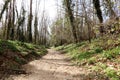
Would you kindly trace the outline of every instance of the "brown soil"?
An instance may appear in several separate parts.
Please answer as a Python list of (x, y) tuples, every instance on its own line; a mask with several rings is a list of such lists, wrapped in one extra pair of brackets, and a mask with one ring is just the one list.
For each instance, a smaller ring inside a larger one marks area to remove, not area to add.
[(13, 75), (6, 79), (7, 80), (99, 80), (97, 79), (91, 79), (87, 77), (87, 73), (88, 74), (86, 70), (83, 68), (81, 68), (72, 64), (69, 60), (69, 59), (65, 54), (61, 54), (60, 52), (49, 49), (48, 52), (49, 53), (42, 58), (38, 60), (33, 61), (23, 66), (23, 67), (26, 71), (29, 74)]

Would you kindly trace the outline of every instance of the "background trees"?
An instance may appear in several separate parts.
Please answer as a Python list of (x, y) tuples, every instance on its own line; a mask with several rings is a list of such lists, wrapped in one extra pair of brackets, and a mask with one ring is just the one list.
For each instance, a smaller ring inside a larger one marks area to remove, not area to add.
[[(67, 38), (65, 43), (68, 42), (68, 44), (70, 39), (70, 42), (80, 42), (84, 40), (89, 40), (90, 42), (92, 38), (96, 38), (101, 36), (101, 35), (103, 36), (107, 34), (107, 35), (111, 34), (111, 29), (112, 31), (115, 26), (116, 27), (115, 25), (118, 24), (117, 27), (117, 29), (114, 29), (115, 30), (117, 30), (114, 32), (117, 32), (119, 28), (118, 29), (119, 23), (118, 15), (120, 15), (118, 11), (119, 11), (119, 7), (118, 2), (120, 1), (112, 0), (88, 0), (90, 1), (84, 0), (62, 0), (63, 5), (62, 10), (63, 14), (62, 15), (64, 16), (61, 16), (61, 20), (57, 20), (54, 24), (52, 24), (57, 26), (52, 26), (55, 27), (51, 29), (55, 30), (51, 33), (54, 34), (58, 32), (55, 32), (59, 30), (60, 33), (63, 33), (62, 37), (66, 37), (64, 31), (64, 29), (67, 33), (71, 34), (69, 35), (69, 41)], [(60, 29), (60, 25), (63, 23), (65, 23), (65, 25), (63, 27), (63, 25), (61, 26), (62, 30), (61, 31)], [(67, 26), (67, 30), (69, 27), (69, 31), (65, 30), (66, 29), (65, 27)], [(56, 37), (54, 36), (52, 40), (56, 39)], [(118, 20), (117, 22), (115, 19), (116, 17)], [(59, 21), (60, 24), (58, 24), (57, 25), (55, 23), (58, 23)], [(60, 37), (60, 35), (58, 36), (57, 34), (57, 37)], [(65, 22), (66, 19), (66, 22), (69, 24), (67, 24)], [(57, 39), (61, 40), (60, 38)], [(71, 37), (70, 35), (71, 35), (73, 36)], [(56, 43), (58, 43), (57, 40)]]
[(33, 17), (32, 12), (32, 1), (34, 0), (30, 0), (30, 12), (28, 16), (28, 26), (27, 27), (28, 39), (29, 42), (32, 42), (32, 21)]
[[(2, 30), (1, 29), (1, 34), (0, 38), (3, 39), (9, 40), (9, 39), (13, 40), (17, 40), (22, 41), (29, 42), (37, 44), (47, 44), (48, 40), (47, 37), (48, 39), (48, 34), (49, 34), (48, 30), (49, 22), (48, 22), (49, 20), (48, 15), (47, 17), (44, 11), (42, 16), (38, 15), (38, 14), (40, 10), (39, 7), (40, 9), (40, 1), (38, 0), (34, 0), (36, 1), (31, 0), (29, 1), (29, 5), (27, 4), (26, 3), (26, 0), (23, 0), (19, 1), (21, 5), (21, 6), (16, 3), (16, 0), (2, 0), (4, 1), (2, 6), (1, 7), (0, 17), (1, 23), (1, 27), (0, 27)], [(33, 6), (33, 1), (36, 5), (37, 6)], [(26, 4), (28, 7), (26, 9)], [(35, 9), (32, 8), (35, 7)], [(28, 9), (30, 10), (27, 10)]]
[[(39, 5), (41, 1), (37, 0), (34, 1), (32, 0), (29, 1), (29, 6), (28, 4), (26, 9), (26, 0), (21, 0), (21, 7), (20, 11), (18, 8), (19, 6), (17, 5), (16, 0), (3, 0), (4, 2), (2, 6), (1, 7), (0, 17), (1, 23), (1, 34), (0, 38), (8, 40), (9, 39), (13, 40), (17, 40), (29, 42), (32, 42), (36, 44), (41, 44), (46, 45), (50, 43), (51, 41), (51, 44), (58, 45), (66, 44), (75, 42), (76, 43), (80, 42), (84, 40), (89, 40), (90, 42), (92, 38), (96, 38), (101, 36), (102, 33), (102, 36), (115, 33), (119, 33), (120, 29), (119, 27), (120, 5), (120, 1), (118, 0), (83, 0), (66, 0), (56, 1), (57, 10), (58, 15), (54, 21), (50, 21), (49, 15), (48, 17), (47, 14), (45, 6), (44, 4), (44, 8), (42, 13), (41, 11), (42, 16), (39, 15), (40, 11), (40, 7)], [(33, 3), (37, 4), (35, 5), (37, 6), (33, 6)], [(32, 8), (34, 7), (35, 9)]]

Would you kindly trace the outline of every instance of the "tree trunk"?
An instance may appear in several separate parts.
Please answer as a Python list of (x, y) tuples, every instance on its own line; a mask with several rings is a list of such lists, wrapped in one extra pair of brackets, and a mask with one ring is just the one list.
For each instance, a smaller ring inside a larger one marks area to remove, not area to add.
[(30, 0), (30, 13), (28, 17), (28, 25), (27, 30), (28, 34), (27, 38), (28, 36), (28, 42), (32, 42), (32, 0)]
[[(98, 18), (101, 24), (103, 23), (102, 11), (101, 10), (100, 5), (100, 1), (98, 0), (93, 0), (93, 2), (96, 12)], [(103, 25), (101, 25), (100, 28), (100, 30), (99, 30), (102, 35), (104, 31)]]
[(75, 26), (76, 28), (74, 21), (75, 23), (75, 19), (74, 16), (72, 12), (71, 6), (72, 2), (71, 0), (65, 0), (66, 5), (65, 3), (67, 13), (69, 17), (70, 23), (71, 23), (72, 31), (74, 39), (74, 43), (75, 41), (77, 44), (78, 40), (77, 42), (77, 35), (76, 30)]

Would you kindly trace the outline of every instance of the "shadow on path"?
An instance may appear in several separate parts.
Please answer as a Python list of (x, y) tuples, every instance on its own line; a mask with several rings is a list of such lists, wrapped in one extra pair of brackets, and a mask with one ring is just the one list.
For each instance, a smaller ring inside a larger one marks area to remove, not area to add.
[(52, 50), (53, 49), (49, 49), (48, 52), (49, 53), (42, 58), (38, 60), (35, 60), (23, 66), (23, 67), (26, 71), (28, 74), (17, 75), (13, 75), (7, 79), (11, 80), (9, 79), (14, 80), (108, 80), (106, 79), (103, 77), (102, 76), (102, 75), (90, 72), (89, 72), (83, 68), (77, 67), (79, 66), (75, 66), (69, 61), (66, 60), (70, 59), (64, 54), (60, 54), (60, 52)]

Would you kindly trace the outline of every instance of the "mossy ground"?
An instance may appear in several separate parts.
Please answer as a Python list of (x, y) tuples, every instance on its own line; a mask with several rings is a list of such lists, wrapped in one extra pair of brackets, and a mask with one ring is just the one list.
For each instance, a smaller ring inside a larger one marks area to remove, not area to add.
[(7, 41), (3, 40), (0, 40), (0, 67), (8, 69), (20, 69), (22, 65), (23, 65), (29, 62), (30, 61), (37, 59), (38, 59), (42, 56), (46, 54), (47, 52), (46, 48), (43, 46), (36, 45), (28, 43), (21, 42), (17, 41), (5, 40)]
[(105, 37), (104, 37), (97, 39), (92, 40), (92, 42), (90, 43), (87, 41), (81, 42), (81, 43), (65, 45), (54, 48), (57, 50), (60, 50), (66, 53), (67, 53), (68, 57), (69, 55), (70, 57), (74, 63), (80, 66), (81, 66), (85, 67), (91, 71), (95, 71), (96, 72), (104, 75), (110, 79), (111, 80), (120, 80), (120, 38), (119, 36), (115, 37), (117, 36), (110, 36), (112, 37), (107, 36)]

